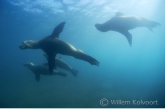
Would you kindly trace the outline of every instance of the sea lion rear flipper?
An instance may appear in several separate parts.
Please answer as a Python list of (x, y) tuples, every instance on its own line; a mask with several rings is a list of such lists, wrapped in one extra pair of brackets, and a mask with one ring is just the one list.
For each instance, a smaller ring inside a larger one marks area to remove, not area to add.
[(52, 76), (53, 69), (56, 69), (55, 60), (55, 56), (57, 56), (53, 54), (49, 54), (48, 57), (48, 62), (49, 68), (49, 72)]
[(94, 58), (88, 55), (83, 53), (83, 52), (78, 51), (77, 53), (76, 51), (76, 56), (74, 57), (88, 62), (92, 65), (94, 65), (99, 66), (100, 62), (99, 64), (99, 61), (98, 61)]
[(71, 69), (71, 73), (76, 77), (79, 72), (79, 71), (75, 69)]
[(127, 31), (123, 31), (121, 32), (120, 30), (120, 33), (124, 35), (127, 39), (129, 43), (130, 46), (132, 46), (132, 35)]
[(38, 83), (40, 80), (40, 74), (35, 73), (35, 78)]
[(60, 33), (61, 33), (64, 27), (66, 22), (61, 22), (60, 24), (56, 26), (53, 32), (49, 37), (54, 38), (58, 38)]
[(161, 26), (161, 24), (157, 22), (149, 20), (145, 18), (141, 17), (142, 24), (146, 27), (151, 31), (154, 31), (151, 29), (158, 27), (156, 26)]
[(153, 21), (150, 21), (150, 22), (147, 27), (148, 27), (148, 28), (150, 31), (154, 31), (151, 29), (158, 27), (156, 26), (161, 26), (161, 24), (157, 22)]

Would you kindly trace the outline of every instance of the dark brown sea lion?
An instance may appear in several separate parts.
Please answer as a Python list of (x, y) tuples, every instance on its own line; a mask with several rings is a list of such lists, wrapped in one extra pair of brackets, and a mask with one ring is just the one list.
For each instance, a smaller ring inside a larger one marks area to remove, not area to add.
[(20, 44), (20, 49), (42, 49), (48, 56), (48, 60), (49, 70), (50, 74), (51, 74), (56, 65), (55, 64), (55, 58), (58, 53), (60, 54), (72, 56), (78, 59), (80, 59), (88, 62), (92, 65), (94, 65), (99, 66), (99, 62), (97, 60), (90, 56), (86, 54), (82, 51), (78, 49), (75, 48), (75, 47), (68, 43), (59, 39), (58, 40), (59, 35), (62, 31), (65, 24), (65, 22), (63, 22), (61, 23), (55, 27), (55, 28), (52, 34), (48, 36), (43, 38), (43, 39), (37, 41), (31, 40), (29, 40), (22, 42), (21, 46)]
[(135, 29), (133, 28), (140, 27), (146, 27), (152, 31), (152, 28), (154, 28), (161, 25), (160, 24), (160, 23), (146, 19), (142, 17), (130, 16), (124, 16), (122, 13), (118, 12), (117, 11), (116, 15), (106, 22), (102, 24), (95, 24), (95, 26), (97, 29), (98, 30), (102, 32), (112, 31), (116, 31), (122, 34), (126, 37), (128, 41), (130, 46), (132, 45), (132, 36), (129, 32), (128, 30)]

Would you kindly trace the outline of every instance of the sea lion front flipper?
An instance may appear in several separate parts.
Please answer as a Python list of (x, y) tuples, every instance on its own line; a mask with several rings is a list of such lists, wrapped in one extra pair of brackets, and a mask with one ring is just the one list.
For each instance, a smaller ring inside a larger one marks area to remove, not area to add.
[(49, 72), (52, 76), (53, 69), (56, 69), (55, 60), (55, 56), (57, 55), (53, 54), (49, 54), (48, 57), (48, 62), (49, 68)]
[(60, 24), (55, 27), (53, 33), (48, 37), (54, 38), (58, 38), (60, 33), (61, 33), (64, 27), (66, 22), (61, 22)]
[(40, 74), (36, 73), (35, 74), (35, 78), (38, 83), (40, 80)]
[(132, 46), (132, 35), (126, 30), (124, 31), (119, 31), (120, 33), (124, 35), (127, 39), (129, 43), (130, 46)]

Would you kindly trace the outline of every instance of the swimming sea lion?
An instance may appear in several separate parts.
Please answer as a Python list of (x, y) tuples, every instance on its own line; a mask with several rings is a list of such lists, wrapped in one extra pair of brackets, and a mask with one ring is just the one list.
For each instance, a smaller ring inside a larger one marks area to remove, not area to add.
[[(63, 69), (64, 69), (71, 72), (76, 78), (78, 71), (74, 69), (70, 66), (63, 60), (59, 58), (55, 57), (55, 65), (60, 68)], [(47, 60), (48, 58), (48, 57), (45, 53), (44, 55), (46, 58)], [(48, 64), (43, 64), (46, 65)]]
[(65, 24), (65, 22), (63, 22), (61, 23), (55, 27), (55, 28), (52, 34), (38, 41), (30, 40), (25, 41), (20, 45), (20, 49), (42, 49), (48, 56), (48, 62), (50, 75), (55, 67), (56, 69), (55, 60), (56, 54), (60, 54), (72, 56), (78, 59), (80, 59), (88, 62), (92, 65), (94, 65), (99, 66), (99, 62), (97, 60), (90, 56), (84, 53), (84, 52), (80, 50), (75, 48), (75, 47), (68, 43), (59, 39), (58, 40), (59, 35), (62, 31)]
[(102, 24), (95, 24), (96, 29), (102, 32), (106, 32), (112, 30), (112, 31), (116, 31), (122, 34), (126, 37), (128, 41), (130, 46), (132, 45), (132, 35), (127, 31), (133, 29), (137, 27), (146, 27), (152, 31), (152, 28), (154, 28), (161, 25), (160, 24), (160, 23), (146, 19), (142, 17), (130, 16), (124, 16), (122, 13), (118, 12), (117, 11), (116, 15), (106, 22)]
[[(42, 65), (38, 65), (31, 63), (27, 63), (23, 65), (25, 66), (29, 69), (35, 74), (35, 78), (38, 83), (40, 79), (40, 75), (50, 75), (49, 72), (49, 70), (47, 66)], [(65, 77), (68, 75), (66, 74), (56, 70), (53, 70), (52, 75), (59, 75)]]

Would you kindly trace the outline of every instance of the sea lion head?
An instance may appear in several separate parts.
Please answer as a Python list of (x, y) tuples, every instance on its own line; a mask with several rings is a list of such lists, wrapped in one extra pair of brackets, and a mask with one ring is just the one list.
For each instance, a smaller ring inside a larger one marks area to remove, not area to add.
[(102, 32), (104, 32), (108, 31), (103, 24), (100, 24), (96, 23), (95, 25), (96, 29)]
[(18, 47), (21, 49), (30, 49), (31, 48), (32, 49), (35, 42), (36, 41), (30, 40), (26, 40), (28, 41), (23, 41), (21, 45)]
[(100, 31), (101, 29), (101, 24), (96, 23), (95, 25), (96, 29)]

